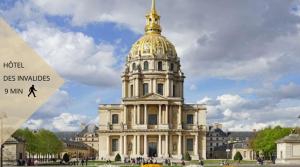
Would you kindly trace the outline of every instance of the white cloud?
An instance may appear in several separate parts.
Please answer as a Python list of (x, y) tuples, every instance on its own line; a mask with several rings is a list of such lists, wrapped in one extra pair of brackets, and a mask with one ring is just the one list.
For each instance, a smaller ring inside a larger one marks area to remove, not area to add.
[(79, 32), (63, 32), (58, 29), (31, 24), (31, 27), (27, 30), (22, 32), (23, 37), (39, 54), (43, 56), (45, 60), (61, 74), (64, 78), (86, 84), (98, 86), (113, 86), (117, 84), (119, 80), (119, 72), (116, 68), (117, 61), (113, 53), (115, 48), (111, 45), (102, 43), (96, 44), (92, 38)]
[[(217, 122), (224, 124), (224, 129), (235, 130), (241, 130), (239, 131), (247, 130), (258, 129), (264, 128), (268, 126), (297, 126), (298, 117), (300, 109), (299, 101), (295, 103), (280, 105), (280, 101), (276, 99), (266, 100), (271, 97), (263, 97), (256, 99), (251, 99), (242, 97), (238, 95), (228, 94), (224, 94), (213, 99), (208, 97), (204, 97), (199, 103), (205, 103), (207, 106), (208, 114), (207, 119), (209, 124)], [(288, 100), (289, 96), (286, 96), (281, 98), (284, 100)]]
[(60, 131), (76, 131), (80, 130), (80, 128), (81, 124), (87, 122), (88, 120), (87, 116), (80, 115), (68, 113), (62, 113), (58, 116), (53, 118), (52, 126), (53, 126), (55, 130)]
[(35, 130), (38, 129), (40, 129), (42, 126), (44, 121), (41, 119), (29, 119), (23, 126), (23, 127)]

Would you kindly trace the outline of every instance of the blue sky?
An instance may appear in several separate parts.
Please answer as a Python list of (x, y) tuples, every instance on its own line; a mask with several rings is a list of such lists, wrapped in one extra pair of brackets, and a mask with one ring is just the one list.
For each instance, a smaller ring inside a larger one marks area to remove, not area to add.
[[(205, 103), (208, 107), (208, 123), (220, 122), (224, 124), (225, 128), (232, 130), (259, 129), (270, 125), (295, 126), (300, 123), (296, 118), (300, 113), (300, 77), (299, 73), (300, 53), (299, 32), (300, 14), (298, 10), (299, 1), (262, 0), (246, 1), (207, 1), (191, 0), (187, 2), (178, 0), (157, 1), (157, 8), (162, 18), (163, 35), (167, 37), (176, 47), (186, 77), (185, 84), (185, 103)], [(34, 49), (67, 81), (55, 95), (23, 125), (32, 128), (47, 128), (53, 130), (78, 130), (81, 123), (97, 123), (97, 108), (100, 103), (120, 103), (121, 89), (120, 77), (125, 59), (133, 43), (142, 36), (145, 20), (144, 16), (150, 7), (150, 0), (127, 0), (121, 1), (113, 0), (108, 2), (104, 0), (79, 1), (39, 0), (2, 0), (0, 4), (0, 14), (23, 38)]]

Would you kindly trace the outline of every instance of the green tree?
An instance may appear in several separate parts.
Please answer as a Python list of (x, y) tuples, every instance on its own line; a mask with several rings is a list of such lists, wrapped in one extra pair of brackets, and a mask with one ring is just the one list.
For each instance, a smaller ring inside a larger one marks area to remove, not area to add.
[(187, 151), (184, 156), (184, 160), (189, 161), (191, 160), (191, 157), (189, 153)]
[(17, 137), (21, 138), (25, 140), (26, 150), (29, 154), (29, 158), (31, 158), (31, 155), (35, 155), (38, 151), (39, 143), (38, 145), (38, 140), (36, 136), (32, 131), (27, 128), (25, 129), (19, 129), (15, 132), (13, 136), (16, 137)]
[(42, 154), (44, 158), (50, 156), (48, 155), (52, 155), (60, 153), (63, 149), (63, 144), (57, 137), (54, 133), (48, 130), (46, 130), (42, 129), (35, 133), (28, 129), (18, 129), (14, 134), (15, 137), (19, 137), (24, 139), (26, 144), (26, 151), (29, 152), (29, 158), (31, 154), (32, 155), (38, 155), (38, 157)]
[(121, 157), (119, 153), (115, 156), (115, 161), (121, 161)]
[(276, 152), (276, 141), (290, 134), (290, 133), (292, 129), (290, 128), (283, 128), (279, 126), (277, 126), (273, 128), (269, 127), (264, 129), (257, 132), (255, 136), (251, 141), (250, 144), (253, 149), (258, 152), (262, 152), (265, 158), (270, 159), (272, 154), (275, 152)]
[(234, 160), (236, 160), (240, 162), (242, 159), (243, 161), (243, 158), (240, 152), (238, 150), (234, 156)]

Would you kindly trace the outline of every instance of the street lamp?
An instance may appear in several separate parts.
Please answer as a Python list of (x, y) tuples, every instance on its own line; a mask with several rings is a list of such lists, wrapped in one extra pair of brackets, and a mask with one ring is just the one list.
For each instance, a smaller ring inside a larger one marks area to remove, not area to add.
[(3, 135), (3, 119), (6, 118), (7, 118), (7, 116), (5, 112), (2, 112), (0, 116), (1, 126), (1, 132), (0, 141), (1, 139), (0, 144), (1, 144), (0, 149), (0, 157), (1, 155), (0, 160), (0, 167), (3, 167), (3, 150), (4, 146)]

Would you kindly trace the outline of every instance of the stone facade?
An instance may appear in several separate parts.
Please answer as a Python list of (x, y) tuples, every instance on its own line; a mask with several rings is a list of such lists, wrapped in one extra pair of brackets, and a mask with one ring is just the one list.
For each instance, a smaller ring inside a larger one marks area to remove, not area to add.
[(17, 165), (17, 161), (20, 160), (22, 160), (26, 158), (25, 143), (23, 140), (17, 138), (11, 137), (4, 143), (3, 154), (3, 159), (4, 165)]
[(97, 132), (99, 128), (97, 126), (93, 125), (87, 125), (89, 126), (85, 126), (85, 128), (79, 133), (75, 136), (75, 141), (77, 142), (81, 142), (87, 145), (92, 148), (91, 156), (93, 159), (98, 157), (99, 147), (99, 137)]
[(173, 44), (161, 35), (160, 18), (155, 8), (155, 1), (152, 1), (152, 7), (151, 11), (146, 17), (147, 24), (145, 28), (145, 35), (138, 40), (132, 47), (126, 60), (125, 69), (122, 75), (122, 104), (104, 104), (99, 106), (99, 159), (113, 159), (116, 154), (120, 154), (122, 158), (132, 157), (159, 157), (164, 158), (168, 157), (181, 159), (184, 153), (189, 152), (193, 159), (206, 158), (206, 110), (205, 106), (198, 104), (184, 104), (184, 96), (183, 85), (185, 76), (181, 70), (180, 61)]
[(234, 159), (235, 154), (238, 152), (240, 152), (243, 158), (243, 160), (255, 160), (256, 158), (256, 154), (254, 150), (250, 148), (248, 144), (242, 143), (236, 143), (234, 144), (233, 145), (231, 150), (232, 152), (232, 157), (230, 158)]
[(207, 159), (226, 159), (228, 155), (227, 154), (226, 149), (229, 148), (228, 143), (228, 133), (223, 131), (222, 129), (222, 125), (220, 124), (216, 124), (209, 126), (207, 131), (206, 138), (207, 143), (206, 144), (207, 147), (206, 148)]
[(277, 141), (277, 156), (276, 163), (281, 164), (300, 164), (300, 135), (298, 134), (291, 134), (288, 136), (284, 137), (284, 138)]

